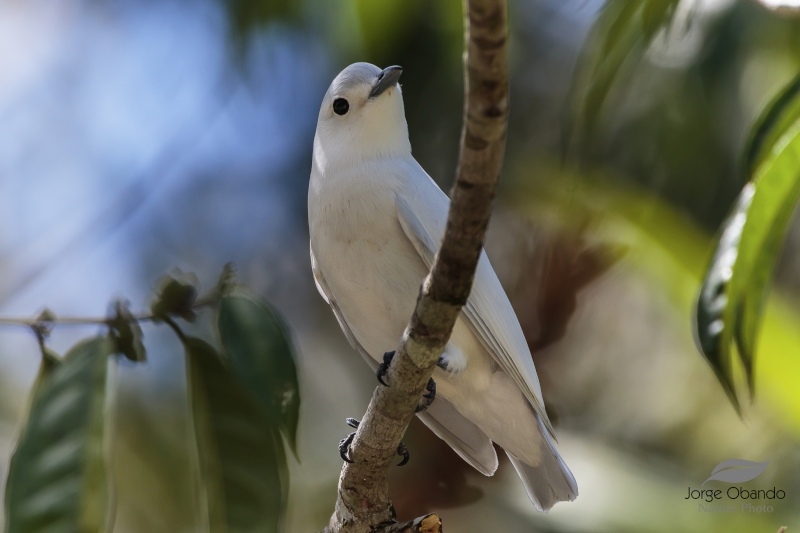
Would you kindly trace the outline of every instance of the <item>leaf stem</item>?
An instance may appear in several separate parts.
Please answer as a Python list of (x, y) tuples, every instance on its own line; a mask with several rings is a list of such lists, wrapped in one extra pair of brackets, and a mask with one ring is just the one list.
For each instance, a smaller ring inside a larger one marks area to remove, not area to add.
[[(0, 317), (0, 326), (19, 326), (37, 329), (41, 324), (64, 325), (108, 325), (113, 317), (100, 318), (94, 317), (54, 317), (53, 319), (43, 320), (39, 318), (28, 318)], [(192, 305), (192, 309), (197, 309), (207, 307), (213, 305), (217, 300), (217, 296), (210, 296), (198, 300)], [(138, 322), (152, 322), (155, 318), (151, 313), (142, 313), (130, 316), (129, 320), (134, 320)]]

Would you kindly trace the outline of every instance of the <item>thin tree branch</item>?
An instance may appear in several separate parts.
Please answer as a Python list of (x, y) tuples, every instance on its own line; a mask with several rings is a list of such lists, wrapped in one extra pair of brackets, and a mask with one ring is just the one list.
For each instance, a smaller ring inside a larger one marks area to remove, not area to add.
[(393, 524), (380, 529), (381, 533), (441, 533), (442, 529), (441, 519), (435, 514), (429, 514), (411, 521)]
[(389, 498), (388, 473), (396, 450), (413, 416), (418, 402), (450, 335), (463, 306), (467, 302), (485, 237), (505, 149), (508, 108), (507, 21), (506, 0), (465, 0), (465, 102), (459, 161), (444, 238), (430, 273), (425, 280), (412, 317), (387, 374), (389, 386), (376, 389), (350, 449), (353, 463), (345, 463), (340, 476), (336, 507), (327, 530), (332, 533), (346, 532), (363, 533), (378, 531), (396, 531), (394, 511)]
[[(45, 319), (39, 318), (28, 318), (0, 317), (0, 326), (12, 326), (35, 327), (41, 324), (56, 325), (108, 325), (110, 321), (114, 320), (114, 317), (98, 318), (100, 317), (56, 317)], [(192, 309), (198, 309), (212, 305), (218, 300), (218, 296), (211, 296), (199, 299), (192, 305)], [(131, 315), (128, 320), (140, 322), (146, 322), (155, 320), (157, 318), (151, 313), (142, 313)]]

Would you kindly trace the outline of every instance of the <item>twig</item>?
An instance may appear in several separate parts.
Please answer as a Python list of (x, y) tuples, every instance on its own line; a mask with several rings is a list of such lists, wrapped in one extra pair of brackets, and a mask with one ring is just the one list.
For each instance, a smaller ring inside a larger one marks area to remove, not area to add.
[(507, 17), (505, 0), (465, 0), (465, 108), (458, 166), (444, 238), (430, 273), (423, 284), (412, 319), (404, 334), (388, 373), (389, 387), (378, 386), (349, 450), (354, 462), (345, 464), (340, 475), (336, 508), (327, 530), (332, 533), (347, 532), (367, 533), (387, 527), (395, 518), (389, 497), (388, 472), (393, 456), (413, 416), (418, 401), (450, 336), (463, 305), (467, 302), (484, 240), (504, 154), (507, 122), (508, 69), (507, 64)]
[[(0, 326), (19, 326), (31, 328), (35, 328), (44, 323), (55, 325), (107, 325), (113, 317), (100, 318), (96, 317), (55, 317), (43, 321), (40, 317), (36, 318), (26, 318), (0, 317)], [(216, 300), (216, 296), (210, 296), (205, 298), (199, 299), (192, 305), (192, 309), (198, 309), (212, 305)], [(146, 322), (155, 320), (155, 317), (150, 313), (140, 313), (129, 317), (129, 320), (134, 320), (140, 322)]]
[(392, 524), (382, 528), (377, 528), (377, 533), (442, 533), (442, 525), (441, 520), (437, 514), (429, 514), (411, 521)]

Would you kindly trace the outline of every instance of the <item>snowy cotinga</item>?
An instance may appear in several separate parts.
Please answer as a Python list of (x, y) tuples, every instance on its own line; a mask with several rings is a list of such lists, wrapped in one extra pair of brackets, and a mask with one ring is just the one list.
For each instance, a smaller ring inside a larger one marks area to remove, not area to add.
[[(399, 79), (403, 69), (393, 66), (382, 70), (368, 63), (356, 63), (343, 70), (332, 82), (321, 104), (315, 137), (308, 201), (312, 269), (319, 291), (331, 307), (348, 340), (376, 371), (387, 352), (397, 345), (412, 314), (422, 280), (427, 274), (444, 233), (450, 200), (412, 156)], [(546, 511), (559, 501), (573, 501), (578, 495), (577, 483), (553, 444), (553, 430), (545, 410), (537, 374), (520, 323), (486, 255), (482, 252), (470, 297), (459, 318), (434, 374), (437, 395), (425, 411), (417, 413), (421, 420), (471, 465), (487, 476), (493, 475), (499, 465), (492, 440), (507, 452), (537, 510)]]

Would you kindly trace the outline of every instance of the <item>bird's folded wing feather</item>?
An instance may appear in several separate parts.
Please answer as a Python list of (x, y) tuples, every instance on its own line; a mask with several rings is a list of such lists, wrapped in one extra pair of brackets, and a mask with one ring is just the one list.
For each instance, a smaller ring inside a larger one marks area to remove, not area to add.
[(354, 349), (358, 351), (367, 362), (373, 369), (377, 369), (377, 363), (368, 353), (358, 341), (349, 326), (345, 316), (338, 305), (321, 272), (316, 261), (312, 247), (310, 251), (312, 270), (316, 286), (318, 291), (323, 298), (331, 307), (338, 322), (348, 341)]
[[(446, 442), (465, 460), (484, 475), (491, 476), (497, 470), (498, 460), (490, 439), (476, 426), (461, 415), (445, 398), (439, 398), (424, 412), (417, 413), (418, 417), (435, 433)], [(375, 372), (378, 367), (378, 362), (368, 354), (355, 337), (325, 280), (318, 266), (312, 248), (311, 253), (312, 270), (316, 286), (321, 296), (330, 306), (341, 328), (352, 347), (358, 351)]]
[[(470, 297), (462, 312), (471, 328), (502, 369), (515, 381), (545, 425), (551, 435), (556, 438), (545, 410), (537, 374), (524, 335), (511, 305), (486, 255), (482, 251)], [(429, 269), (432, 265), (436, 251), (444, 233), (449, 200), (439, 191), (444, 198), (434, 199), (428, 196), (423, 200), (418, 197), (413, 205), (399, 194), (396, 197), (397, 212), (401, 227)], [(432, 211), (423, 213), (419, 209), (426, 209)], [(441, 208), (437, 204), (443, 199)]]
[(426, 411), (416, 413), (421, 421), (443, 440), (451, 446), (456, 453), (472, 466), (486, 476), (493, 476), (498, 466), (498, 459), (491, 441), (481, 429), (458, 412), (450, 402), (443, 398), (437, 397)]

